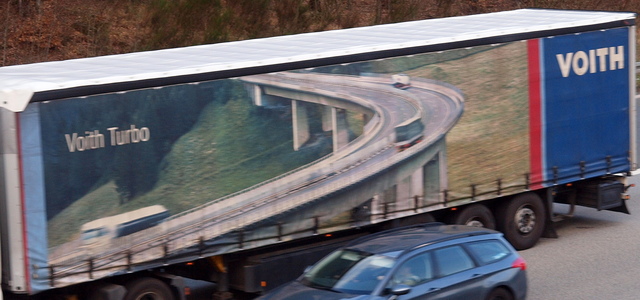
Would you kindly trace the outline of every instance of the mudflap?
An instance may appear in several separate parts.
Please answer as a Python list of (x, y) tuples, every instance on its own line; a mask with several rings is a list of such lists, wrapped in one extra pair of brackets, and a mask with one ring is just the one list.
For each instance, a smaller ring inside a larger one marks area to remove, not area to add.
[(620, 206), (615, 207), (611, 208), (607, 208), (606, 210), (623, 213), (628, 214), (630, 214), (630, 212), (627, 207), (626, 205), (626, 201), (622, 201), (620, 205)]

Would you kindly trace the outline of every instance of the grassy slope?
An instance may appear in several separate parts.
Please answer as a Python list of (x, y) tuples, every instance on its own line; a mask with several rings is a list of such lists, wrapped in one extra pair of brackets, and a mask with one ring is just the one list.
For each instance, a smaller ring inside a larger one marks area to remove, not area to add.
[(162, 204), (173, 214), (178, 213), (258, 183), (310, 162), (328, 153), (328, 149), (309, 149), (293, 152), (290, 119), (278, 119), (274, 112), (263, 112), (272, 118), (256, 118), (256, 110), (262, 109), (253, 106), (245, 99), (237, 99), (222, 105), (213, 103), (206, 107), (194, 128), (177, 141), (163, 163), (159, 180), (153, 190), (123, 205), (119, 205), (119, 199), (113, 182), (103, 185), (77, 201), (49, 222), (49, 245), (54, 246), (77, 237), (80, 226), (85, 222), (155, 204)]
[(528, 152), (528, 122), (526, 50), (524, 43), (514, 43), (503, 47), (499, 47), (458, 60), (433, 65), (409, 72), (410, 75), (441, 80), (461, 88), (465, 95), (465, 107), (463, 117), (447, 136), (447, 147), (450, 195), (455, 197), (463, 194), (470, 195), (470, 184), (480, 184), (479, 189), (495, 188), (495, 182), (499, 177), (507, 183), (522, 183), (524, 175), (529, 169)]

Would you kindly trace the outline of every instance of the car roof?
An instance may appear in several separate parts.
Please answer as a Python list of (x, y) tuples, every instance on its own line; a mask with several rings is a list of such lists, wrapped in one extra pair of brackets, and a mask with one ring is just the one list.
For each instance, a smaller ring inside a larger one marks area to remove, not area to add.
[(414, 225), (385, 231), (366, 236), (355, 240), (345, 246), (345, 248), (375, 254), (381, 254), (393, 252), (406, 252), (414, 249), (433, 244), (460, 238), (476, 236), (501, 234), (498, 232), (490, 229), (461, 225), (445, 225), (441, 223), (428, 223), (426, 224)]

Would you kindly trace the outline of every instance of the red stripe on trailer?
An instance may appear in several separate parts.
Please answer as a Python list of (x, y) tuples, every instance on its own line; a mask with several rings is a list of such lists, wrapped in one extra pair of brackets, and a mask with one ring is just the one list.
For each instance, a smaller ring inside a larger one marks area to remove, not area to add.
[(531, 183), (530, 188), (533, 189), (543, 188), (543, 161), (542, 138), (542, 99), (541, 101), (542, 90), (540, 52), (540, 39), (527, 40), (528, 54), (528, 66), (529, 88), (529, 116), (530, 156), (530, 170), (531, 174), (530, 179)]

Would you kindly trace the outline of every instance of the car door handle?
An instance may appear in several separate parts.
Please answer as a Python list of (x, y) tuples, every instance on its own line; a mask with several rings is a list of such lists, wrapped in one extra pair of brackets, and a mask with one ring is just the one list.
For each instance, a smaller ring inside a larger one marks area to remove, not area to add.
[(474, 274), (470, 277), (474, 278), (484, 276), (484, 274)]
[(437, 291), (441, 289), (442, 288), (436, 287), (431, 287), (433, 288), (429, 288), (428, 291), (429, 292)]

